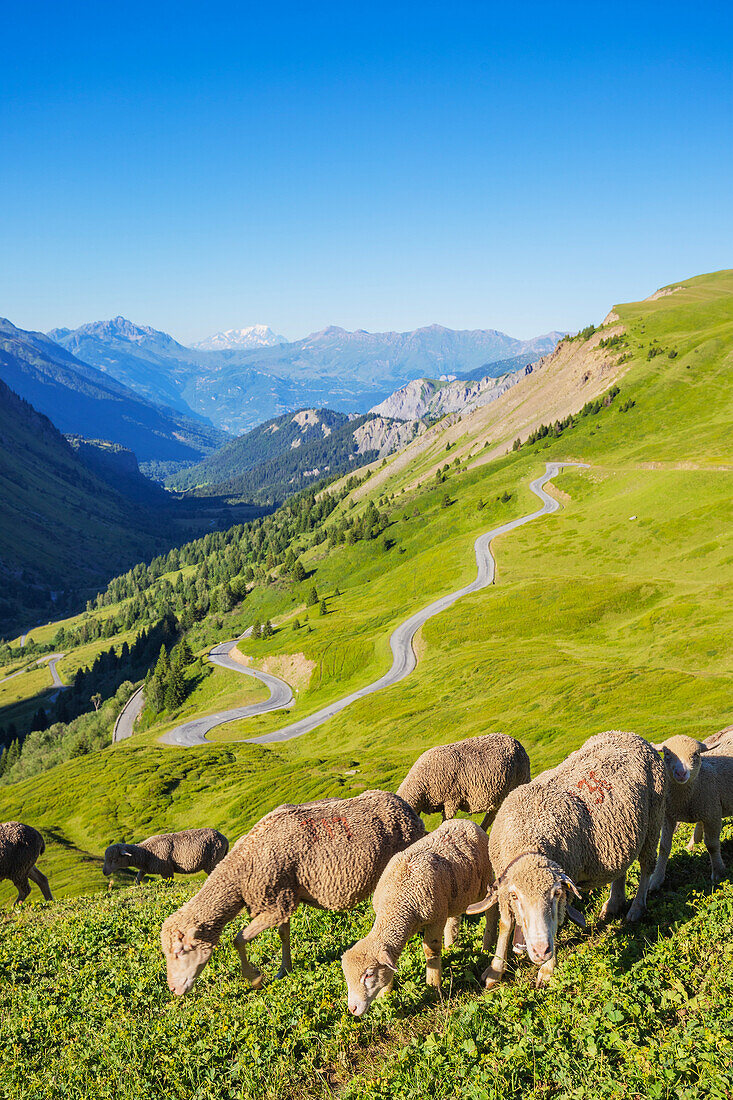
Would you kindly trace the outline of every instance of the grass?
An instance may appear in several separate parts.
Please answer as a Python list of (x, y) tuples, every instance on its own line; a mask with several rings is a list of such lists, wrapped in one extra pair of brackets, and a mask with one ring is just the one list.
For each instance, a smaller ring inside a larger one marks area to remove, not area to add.
[(162, 920), (191, 894), (192, 885), (152, 883), (78, 901), (29, 906), (6, 917), (0, 945), (0, 1069), (4, 1097), (195, 1098), (312, 1098), (339, 1095), (346, 1100), (435, 1097), (439, 1100), (565, 1096), (576, 1098), (725, 1098), (733, 1084), (733, 1026), (728, 1008), (733, 989), (733, 889), (728, 881), (711, 895), (707, 890), (708, 857), (684, 853), (677, 842), (668, 889), (652, 902), (646, 919), (633, 931), (617, 921), (606, 927), (597, 924), (600, 894), (588, 904), (589, 932), (563, 931), (555, 983), (541, 994), (533, 988), (533, 968), (518, 962), (515, 975), (494, 993), (482, 994), (476, 980), (483, 964), (478, 922), (465, 923), (458, 945), (446, 953), (442, 995), (426, 989), (421, 944), (414, 938), (401, 957), (395, 992), (359, 1021), (349, 1017), (339, 955), (369, 928), (373, 916), (367, 904), (346, 915), (300, 909), (293, 922), (294, 974), (275, 982), (279, 942), (272, 932), (252, 944), (252, 956), (270, 981), (262, 993), (250, 993), (239, 976), (231, 925), (192, 993), (179, 1002), (168, 994), (158, 936)]
[[(524, 972), (492, 997), (479, 998), (472, 976), (480, 966), (475, 928), (452, 956), (443, 1001), (433, 1002), (422, 986), (419, 953), (413, 944), (401, 964), (401, 990), (360, 1025), (346, 1017), (337, 955), (368, 925), (368, 908), (343, 916), (303, 912), (294, 923), (299, 972), (259, 997), (243, 995), (228, 946), (220, 951), (190, 1001), (171, 1005), (162, 980), (156, 939), (161, 918), (191, 892), (188, 884), (101, 895), (100, 861), (106, 843), (196, 825), (214, 825), (234, 839), (277, 803), (356, 793), (370, 786), (394, 789), (415, 757), (426, 746), (496, 729), (521, 737), (536, 773), (603, 728), (627, 728), (656, 740), (680, 731), (702, 737), (730, 723), (733, 676), (733, 492), (733, 273), (686, 281), (686, 289), (655, 302), (616, 307), (627, 329), (630, 359), (619, 402), (635, 401), (624, 413), (615, 405), (564, 433), (485, 465), (468, 416), (465, 448), (476, 456), (437, 487), (424, 454), (369, 492), (389, 499), (391, 550), (380, 540), (327, 550), (325, 544), (301, 555), (312, 575), (299, 590), (281, 582), (259, 589), (215, 631), (211, 621), (197, 627), (197, 648), (239, 633), (255, 616), (283, 622), (272, 640), (242, 644), (257, 662), (300, 653), (316, 667), (289, 715), (275, 714), (223, 727), (225, 737), (247, 737), (281, 725), (372, 679), (389, 667), (388, 634), (405, 615), (474, 576), (473, 540), (477, 533), (536, 506), (526, 486), (550, 459), (582, 459), (591, 469), (565, 471), (554, 480), (564, 508), (495, 541), (498, 585), (465, 599), (423, 628), (418, 668), (406, 681), (356, 704), (302, 739), (273, 747), (222, 743), (184, 752), (156, 744), (159, 733), (190, 714), (217, 710), (259, 689), (237, 673), (219, 670), (202, 679), (182, 711), (127, 742), (74, 760), (0, 791), (0, 817), (32, 820), (46, 835), (45, 868), (63, 905), (10, 917), (2, 942), (5, 1043), (0, 1043), (0, 1079), (8, 1096), (23, 1095), (15, 1057), (23, 1051), (30, 1094), (50, 1080), (67, 1095), (239, 1097), (499, 1097), (724, 1097), (731, 1089), (731, 883), (708, 896), (706, 858), (677, 851), (670, 885), (639, 932), (593, 929), (574, 954), (564, 951), (558, 984), (540, 997)], [(310, 632), (291, 623), (312, 583), (328, 598), (328, 616), (309, 611)], [(255, 950), (273, 972), (274, 937), (263, 937)], [(42, 1068), (41, 1051), (47, 1051), (54, 1077)]]

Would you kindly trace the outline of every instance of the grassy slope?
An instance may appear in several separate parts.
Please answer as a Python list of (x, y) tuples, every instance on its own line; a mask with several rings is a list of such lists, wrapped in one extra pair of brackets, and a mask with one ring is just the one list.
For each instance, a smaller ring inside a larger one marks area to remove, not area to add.
[[(251, 643), (254, 655), (305, 652), (319, 667), (297, 707), (309, 710), (387, 667), (388, 629), (406, 613), (472, 574), (472, 536), (502, 517), (531, 507), (526, 485), (548, 458), (580, 458), (593, 464), (589, 471), (568, 471), (555, 480), (565, 508), (498, 541), (499, 585), (462, 602), (425, 628), (419, 667), (406, 682), (350, 709), (306, 738), (280, 747), (216, 746), (186, 753), (155, 746), (152, 732), (0, 792), (0, 817), (22, 816), (41, 825), (49, 842), (45, 863), (59, 894), (99, 889), (99, 856), (108, 840), (193, 824), (216, 824), (234, 837), (277, 802), (395, 784), (417, 752), (426, 745), (493, 728), (521, 736), (538, 771), (599, 729), (622, 726), (656, 738), (672, 730), (706, 734), (730, 722), (733, 540), (731, 534), (733, 274), (689, 280), (674, 296), (618, 308), (634, 355), (621, 386), (637, 405), (623, 414), (614, 406), (561, 438), (452, 476), (440, 490), (409, 489), (415, 474), (403, 464), (376, 491), (396, 492), (397, 524), (390, 529), (405, 554), (358, 544), (309, 561), (320, 591), (343, 590), (326, 619), (311, 616), (312, 634), (286, 627), (269, 643)], [(22, 916), (8, 926), (3, 967), (27, 968), (27, 936), (33, 936), (37, 980), (49, 988), (67, 965), (57, 957), (68, 935), (90, 956), (82, 971), (100, 992), (99, 1024), (102, 1037), (121, 1023), (142, 1057), (132, 1077), (123, 1077), (123, 1060), (100, 1040), (82, 1059), (53, 1054), (60, 1081), (79, 1084), (102, 1050), (114, 1080), (131, 1095), (192, 1095), (319, 1095), (332, 1083), (349, 1096), (422, 1095), (429, 1084), (435, 1096), (545, 1095), (550, 1085), (564, 1095), (717, 1095), (709, 1066), (730, 1062), (729, 978), (731, 887), (704, 898), (706, 858), (679, 854), (673, 868), (673, 890), (655, 902), (640, 932), (595, 931), (576, 954), (562, 953), (558, 990), (538, 999), (523, 976), (497, 995), (476, 1001), (469, 974), (478, 970), (477, 934), (467, 936), (455, 957), (454, 989), (436, 1006), (420, 985), (417, 947), (401, 966), (401, 991), (362, 1026), (346, 1019), (336, 957), (368, 919), (365, 911), (344, 918), (305, 913), (296, 922), (302, 960), (323, 959), (262, 997), (243, 997), (228, 948), (188, 1004), (170, 1006), (161, 979), (154, 934), (174, 895), (152, 888), (133, 902), (126, 893), (45, 915), (41, 924)], [(60, 1037), (78, 1033), (80, 1019), (63, 1011), (60, 993), (40, 1001), (18, 983), (1, 983), (9, 1004), (32, 1015), (41, 1036), (53, 1020)], [(261, 611), (275, 614), (297, 606), (301, 595), (274, 588), (262, 596)], [(466, 419), (460, 453), (479, 452), (481, 427)], [(646, 358), (652, 339), (679, 354)], [(206, 1059), (190, 1054), (187, 1036), (195, 1034)], [(422, 514), (412, 524), (397, 518), (417, 506)], [(494, 501), (505, 487), (515, 494), (507, 506)], [(438, 505), (446, 488), (456, 503), (446, 510)], [(279, 719), (249, 723), (245, 736)], [(152, 1035), (165, 1053), (154, 1063)], [(495, 502), (478, 515), (477, 497)], [(257, 950), (273, 953), (272, 937)]]

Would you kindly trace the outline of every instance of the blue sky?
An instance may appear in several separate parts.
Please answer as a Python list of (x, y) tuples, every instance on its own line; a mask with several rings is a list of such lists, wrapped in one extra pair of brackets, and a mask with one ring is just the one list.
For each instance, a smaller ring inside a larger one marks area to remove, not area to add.
[(168, 331), (186, 343), (220, 329), (263, 321), (292, 339), (332, 323), (354, 328), (403, 330), (434, 322), (462, 328), (495, 327), (522, 337), (599, 320), (615, 301), (639, 298), (670, 281), (733, 265), (733, 6), (728, 3), (544, 4), (442, 3), (297, 4), (154, 3), (27, 3), (5, 6), (0, 54), (0, 312), (23, 327), (45, 329), (121, 314)]

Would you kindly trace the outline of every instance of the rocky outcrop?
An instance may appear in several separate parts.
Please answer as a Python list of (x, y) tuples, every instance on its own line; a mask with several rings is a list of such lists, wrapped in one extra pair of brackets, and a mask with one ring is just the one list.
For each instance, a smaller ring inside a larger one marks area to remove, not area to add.
[(392, 420), (377, 416), (355, 429), (353, 435), (356, 443), (357, 453), (362, 454), (372, 451), (377, 451), (379, 459), (404, 446), (426, 430), (425, 425), (419, 420)]
[(533, 369), (531, 365), (496, 378), (488, 376), (476, 381), (463, 381), (437, 382), (424, 378), (413, 381), (404, 386), (371, 410), (375, 414), (404, 421), (423, 420), (434, 420), (448, 414), (474, 409), (491, 403), (522, 379)]

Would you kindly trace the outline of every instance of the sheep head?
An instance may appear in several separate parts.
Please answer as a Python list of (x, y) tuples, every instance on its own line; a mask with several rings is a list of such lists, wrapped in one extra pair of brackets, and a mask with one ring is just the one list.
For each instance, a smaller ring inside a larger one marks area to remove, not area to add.
[(691, 737), (684, 735), (676, 735), (659, 744), (653, 746), (663, 754), (664, 763), (668, 778), (675, 784), (683, 785), (695, 781), (701, 766), (701, 754), (707, 750), (707, 745)]
[(163, 953), (166, 959), (168, 989), (177, 996), (181, 996), (188, 992), (212, 955), (216, 943), (205, 937), (202, 929), (197, 925), (180, 920), (180, 913), (176, 913), (166, 920), (161, 931), (161, 944)]
[(526, 853), (515, 859), (491, 887), (485, 900), (469, 907), (467, 912), (472, 914), (484, 912), (496, 904), (500, 905), (504, 917), (513, 919), (521, 930), (522, 936), (517, 942), (525, 947), (532, 962), (541, 967), (554, 957), (557, 932), (567, 917), (581, 926), (585, 926), (585, 918), (569, 904), (569, 894), (581, 897), (578, 889), (561, 867), (538, 853)]
[(367, 936), (344, 953), (341, 960), (348, 991), (348, 1007), (352, 1015), (359, 1017), (365, 1013), (376, 998), (391, 988), (397, 964), (397, 958), (385, 945), (374, 942)]
[(107, 847), (104, 858), (103, 871), (104, 876), (108, 876), (123, 869), (129, 868), (135, 856), (130, 846), (120, 843), (116, 843)]

